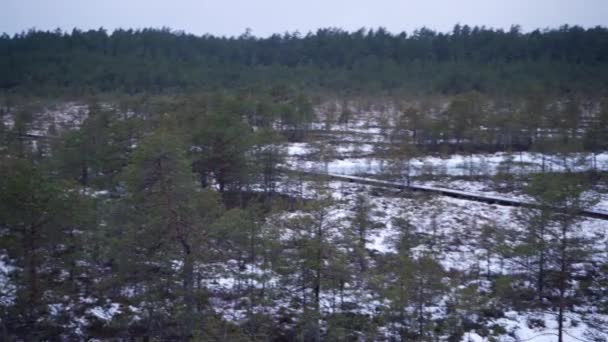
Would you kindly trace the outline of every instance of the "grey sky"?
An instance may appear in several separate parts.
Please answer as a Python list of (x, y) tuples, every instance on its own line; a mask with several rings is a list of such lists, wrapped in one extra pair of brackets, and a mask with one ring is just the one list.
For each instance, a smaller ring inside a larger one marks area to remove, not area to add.
[(307, 0), (303, 1), (275, 0), (51, 0), (0, 0), (0, 31), (11, 34), (31, 28), (70, 30), (74, 27), (85, 29), (104, 27), (111, 30), (117, 28), (167, 27), (197, 34), (210, 33), (218, 35), (240, 35), (248, 27), (259, 36), (298, 30), (303, 33), (322, 27), (339, 27), (350, 30), (366, 27), (382, 26), (393, 32), (408, 31), (424, 26), (441, 31), (448, 31), (457, 23), (473, 25), (484, 25), (497, 28), (508, 28), (513, 24), (520, 24), (525, 32), (535, 28), (556, 27), (565, 24), (586, 26), (608, 25), (608, 0), (357, 0)]

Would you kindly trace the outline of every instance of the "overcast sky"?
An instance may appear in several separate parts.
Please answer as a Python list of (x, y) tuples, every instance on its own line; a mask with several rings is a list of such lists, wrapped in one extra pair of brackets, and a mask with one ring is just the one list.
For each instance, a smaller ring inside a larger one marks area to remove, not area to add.
[(167, 27), (196, 34), (239, 35), (250, 27), (254, 35), (260, 36), (297, 30), (303, 33), (322, 27), (338, 27), (353, 31), (362, 27), (384, 27), (393, 32), (410, 31), (423, 26), (442, 31), (449, 31), (457, 23), (507, 29), (513, 24), (520, 24), (525, 32), (537, 28), (556, 27), (566, 24), (588, 27), (597, 25), (608, 26), (608, 0), (357, 0), (171, 0), (0, 0), (0, 31), (11, 34), (32, 28), (70, 30), (75, 27), (86, 29), (103, 27), (111, 30), (117, 28)]

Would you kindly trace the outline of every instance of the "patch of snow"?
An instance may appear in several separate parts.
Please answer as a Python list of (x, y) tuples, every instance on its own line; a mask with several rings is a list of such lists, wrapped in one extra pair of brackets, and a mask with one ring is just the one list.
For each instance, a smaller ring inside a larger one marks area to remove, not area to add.
[(90, 314), (104, 321), (110, 321), (116, 315), (121, 313), (121, 305), (117, 303), (112, 303), (104, 307), (98, 306), (88, 310)]
[(6, 255), (0, 253), (0, 305), (5, 306), (10, 305), (14, 302), (15, 298), (16, 287), (10, 280), (10, 274), (16, 270), (16, 268), (10, 264)]

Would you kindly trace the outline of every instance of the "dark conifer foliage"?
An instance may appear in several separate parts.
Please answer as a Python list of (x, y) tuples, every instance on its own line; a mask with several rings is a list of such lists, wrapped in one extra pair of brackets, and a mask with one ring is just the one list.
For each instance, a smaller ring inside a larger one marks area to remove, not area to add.
[(523, 32), (515, 25), (508, 31), (457, 25), (448, 34), (422, 28), (411, 33), (394, 34), (382, 28), (349, 32), (334, 28), (326, 28), (304, 35), (297, 32), (260, 38), (247, 33), (236, 37), (198, 36), (168, 29), (118, 30), (111, 32), (103, 29), (84, 31), (75, 29), (71, 32), (33, 30), (12, 36), (0, 36), (0, 87), (5, 89), (34, 88), (46, 94), (67, 89), (77, 93), (88, 90), (141, 92), (223, 87), (238, 87), (267, 82), (289, 81), (313, 89), (343, 89), (348, 92), (405, 90), (412, 92), (439, 92), (450, 94), (474, 90), (492, 93), (525, 91), (529, 87), (538, 86), (560, 93), (582, 90), (596, 92), (605, 88), (608, 81), (608, 29), (600, 27), (586, 29), (576, 26), (563, 26), (557, 29)]

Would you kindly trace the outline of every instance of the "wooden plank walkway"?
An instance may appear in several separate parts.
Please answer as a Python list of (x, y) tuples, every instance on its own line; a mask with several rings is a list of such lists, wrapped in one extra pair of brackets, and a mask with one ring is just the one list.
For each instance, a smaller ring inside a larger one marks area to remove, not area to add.
[[(323, 177), (353, 183), (368, 185), (376, 187), (415, 191), (420, 192), (434, 193), (439, 195), (463, 199), (474, 201), (507, 206), (520, 207), (539, 208), (540, 206), (534, 202), (494, 195), (469, 192), (451, 189), (416, 185), (412, 184), (408, 185), (395, 182), (385, 181), (376, 179), (345, 175), (318, 172), (312, 171), (293, 169), (286, 169), (287, 171), (302, 174)], [(583, 216), (597, 219), (608, 220), (608, 212), (594, 209), (587, 209), (580, 212), (580, 215)]]

